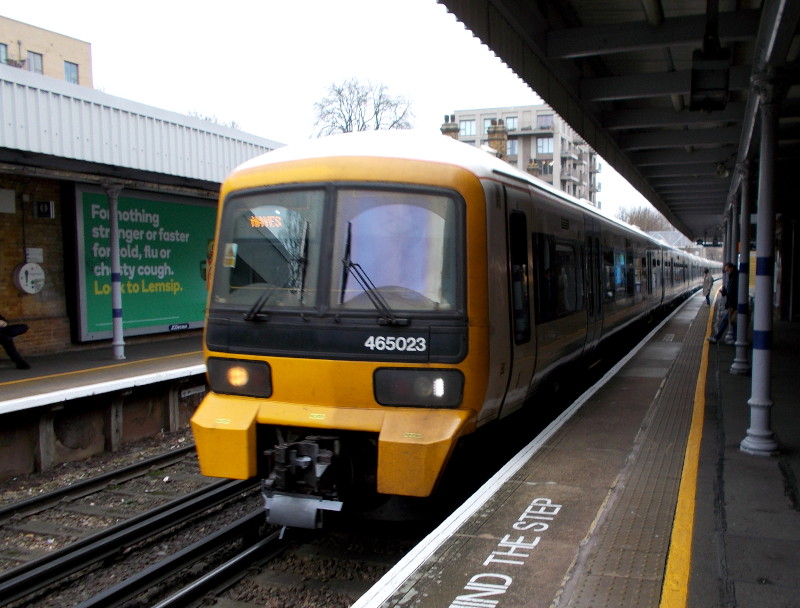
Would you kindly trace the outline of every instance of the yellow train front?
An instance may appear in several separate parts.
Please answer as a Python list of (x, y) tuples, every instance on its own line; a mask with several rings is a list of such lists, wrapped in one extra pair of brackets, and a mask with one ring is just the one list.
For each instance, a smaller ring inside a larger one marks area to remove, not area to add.
[(222, 187), (205, 336), (207, 371), (211, 389), (192, 420), (202, 473), (211, 476), (262, 479), (269, 521), (302, 528), (318, 526), (321, 511), (341, 509), (343, 503), (370, 493), (424, 497), (432, 493), (459, 438), (520, 408), (548, 374), (596, 347), (604, 339), (699, 288), (704, 261), (669, 247), (477, 149), (440, 135), (422, 136), (408, 132), (375, 132), (330, 137), (273, 151), (234, 170)]
[(411, 134), (378, 133), (326, 138), (269, 153), (233, 171), (222, 187), (205, 340), (207, 372), (211, 390), (191, 420), (203, 474), (214, 477), (262, 478), (270, 522), (306, 528), (318, 525), (320, 510), (338, 510), (352, 495), (371, 490), (390, 495), (429, 496), (460, 436), (473, 431), (487, 403), (489, 309), (486, 202), (481, 180), (467, 165), (475, 150), (468, 150), (465, 162), (457, 159), (469, 147), (438, 135), (420, 140)]

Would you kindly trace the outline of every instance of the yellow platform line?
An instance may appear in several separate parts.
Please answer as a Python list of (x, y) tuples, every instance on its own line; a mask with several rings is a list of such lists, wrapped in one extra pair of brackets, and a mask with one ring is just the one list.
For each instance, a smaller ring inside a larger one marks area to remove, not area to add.
[(713, 310), (710, 310), (703, 341), (703, 348), (695, 392), (691, 425), (687, 442), (682, 473), (661, 597), (660, 608), (682, 608), (686, 607), (689, 580), (691, 568), (691, 555), (699, 458), (702, 436), (705, 405), (705, 391), (709, 351), (709, 344), (704, 338), (710, 334), (713, 318)]
[(39, 376), (32, 378), (27, 378), (0, 383), (0, 387), (3, 386), (26, 383), (66, 376), (72, 376), (114, 368), (121, 367), (167, 359), (202, 354), (203, 350), (189, 352), (150, 358), (108, 365), (92, 368), (52, 374), (44, 376)]

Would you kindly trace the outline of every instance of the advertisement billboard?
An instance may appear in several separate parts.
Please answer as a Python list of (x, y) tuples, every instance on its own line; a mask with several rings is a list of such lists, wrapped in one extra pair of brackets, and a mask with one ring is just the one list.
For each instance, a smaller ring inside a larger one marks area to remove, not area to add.
[[(205, 277), (205, 264), (213, 237), (216, 214), (216, 202), (123, 190), (118, 199), (118, 214), (123, 322), (124, 336), (174, 331), (202, 327), (207, 297)], [(80, 340), (85, 341), (112, 338), (111, 261), (109, 202), (107, 194), (101, 189), (78, 187), (76, 201), (78, 248), (78, 287), (80, 318)]]

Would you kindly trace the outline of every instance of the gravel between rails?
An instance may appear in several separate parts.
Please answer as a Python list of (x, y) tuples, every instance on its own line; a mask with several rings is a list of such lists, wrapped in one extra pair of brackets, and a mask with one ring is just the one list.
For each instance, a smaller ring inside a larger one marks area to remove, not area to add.
[(183, 447), (193, 442), (191, 430), (187, 427), (173, 433), (162, 433), (154, 437), (144, 439), (124, 445), (118, 452), (107, 452), (93, 456), (84, 460), (64, 463), (46, 471), (17, 476), (4, 480), (0, 480), (0, 503), (5, 504), (16, 502), (66, 486), (89, 477), (117, 469), (175, 449)]

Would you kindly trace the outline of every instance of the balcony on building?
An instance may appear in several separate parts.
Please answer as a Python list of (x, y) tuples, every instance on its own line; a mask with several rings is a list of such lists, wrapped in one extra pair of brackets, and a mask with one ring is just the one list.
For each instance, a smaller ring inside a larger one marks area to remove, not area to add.
[(571, 159), (577, 161), (578, 159), (578, 155), (574, 148), (570, 146), (566, 146), (561, 149), (560, 155), (562, 159)]

